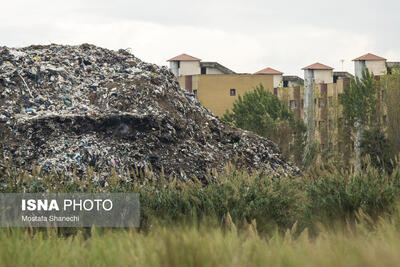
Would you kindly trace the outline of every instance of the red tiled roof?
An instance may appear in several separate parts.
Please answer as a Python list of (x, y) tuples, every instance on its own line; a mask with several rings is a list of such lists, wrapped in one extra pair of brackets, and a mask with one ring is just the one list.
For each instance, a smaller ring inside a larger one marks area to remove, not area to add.
[(323, 64), (316, 62), (318, 63), (315, 63), (306, 67), (302, 68), (302, 70), (333, 70), (333, 68)]
[(361, 60), (370, 61), (378, 61), (385, 60), (386, 62), (386, 59), (375, 55), (370, 53), (368, 53), (360, 57), (353, 59), (353, 61), (363, 61)]
[(201, 59), (185, 54), (181, 54), (181, 55), (174, 57), (166, 61), (200, 61)]
[(278, 71), (274, 69), (268, 67), (266, 68), (261, 70), (253, 74), (257, 75), (261, 74), (262, 75), (281, 75), (284, 73), (279, 71)]

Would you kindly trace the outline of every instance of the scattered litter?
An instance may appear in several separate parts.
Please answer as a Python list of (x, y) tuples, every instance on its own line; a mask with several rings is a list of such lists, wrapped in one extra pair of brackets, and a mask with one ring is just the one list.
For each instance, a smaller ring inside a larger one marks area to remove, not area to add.
[(131, 168), (138, 169), (151, 168), (156, 178), (163, 172), (167, 177), (173, 175), (184, 180), (194, 176), (203, 179), (214, 170), (220, 171), (227, 162), (235, 162), (242, 167), (259, 169), (278, 175), (288, 175), (299, 172), (298, 168), (284, 161), (276, 145), (267, 139), (255, 135), (249, 132), (235, 129), (214, 117), (212, 113), (200, 105), (194, 95), (180, 89), (174, 76), (167, 68), (143, 62), (125, 50), (113, 51), (87, 44), (76, 46), (65, 46), (52, 44), (47, 46), (32, 46), (15, 49), (0, 46), (0, 133), (0, 155), (5, 158), (13, 159), (14, 164), (23, 164), (28, 171), (32, 166), (39, 166), (44, 170), (56, 170), (69, 174), (75, 169), (83, 176), (88, 166), (102, 174), (101, 180), (108, 177), (113, 169), (118, 173)]

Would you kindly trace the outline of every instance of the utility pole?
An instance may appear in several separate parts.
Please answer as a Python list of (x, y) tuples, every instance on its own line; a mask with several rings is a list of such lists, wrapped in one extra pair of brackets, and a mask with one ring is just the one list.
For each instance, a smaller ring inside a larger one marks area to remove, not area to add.
[(346, 60), (342, 59), (341, 58), (340, 63), (341, 61), (342, 71), (344, 71), (344, 61)]

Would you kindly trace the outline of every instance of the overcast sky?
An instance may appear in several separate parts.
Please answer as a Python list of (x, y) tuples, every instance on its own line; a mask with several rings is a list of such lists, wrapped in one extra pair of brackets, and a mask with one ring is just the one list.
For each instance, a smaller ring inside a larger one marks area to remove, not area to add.
[(206, 61), (216, 61), (237, 72), (253, 73), (266, 67), (272, 67), (285, 73), (303, 76), (301, 68), (317, 61), (333, 67), (337, 70), (343, 69), (340, 59), (344, 59), (344, 70), (354, 73), (352, 59), (369, 52), (385, 57), (390, 61), (400, 61), (400, 0), (352, 0), (320, 1), (312, 0), (294, 1), (276, 0), (272, 1), (260, 0), (203, 0), (199, 1), (177, 0), (156, 1), (94, 0), (35, 0), (2, 0), (0, 20), (0, 45), (16, 47), (27, 46), (31, 44), (73, 44), (90, 43), (111, 49), (130, 48), (135, 55), (143, 60), (161, 65), (167, 65), (166, 60), (183, 52)]

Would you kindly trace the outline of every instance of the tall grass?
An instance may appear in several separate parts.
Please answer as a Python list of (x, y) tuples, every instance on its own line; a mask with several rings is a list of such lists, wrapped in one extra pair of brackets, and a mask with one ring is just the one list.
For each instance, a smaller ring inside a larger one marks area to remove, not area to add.
[(371, 230), (370, 223), (370, 218), (362, 213), (358, 213), (359, 222), (354, 225), (338, 230), (321, 229), (318, 236), (311, 238), (306, 228), (299, 235), (294, 233), (297, 229), (288, 229), (284, 235), (276, 231), (268, 236), (262, 235), (256, 231), (255, 222), (244, 227), (239, 231), (233, 223), (228, 220), (229, 227), (224, 229), (206, 224), (182, 226), (155, 226), (149, 233), (141, 233), (132, 229), (128, 231), (116, 231), (108, 230), (99, 233), (96, 229), (92, 229), (91, 238), (86, 239), (81, 233), (67, 238), (61, 238), (52, 230), (32, 235), (27, 230), (6, 230), (0, 231), (0, 266), (159, 266), (336, 266), (400, 266), (400, 256), (398, 252), (400, 248), (400, 222), (398, 213), (390, 220), (380, 219)]
[(0, 229), (0, 266), (304, 266), (400, 266), (400, 211), (398, 207), (400, 192), (400, 169), (395, 169), (391, 175), (369, 167), (361, 172), (348, 172), (329, 165), (322, 168), (316, 168), (301, 177), (285, 178), (275, 178), (255, 172), (251, 174), (228, 165), (223, 173), (219, 174), (216, 180), (205, 185), (195, 180), (184, 182), (170, 178), (153, 179), (151, 172), (135, 170), (113, 172), (106, 184), (98, 182), (96, 172), (89, 170), (84, 178), (55, 172), (45, 172), (34, 167), (29, 172), (22, 169), (10, 167), (6, 162), (0, 169), (0, 192), (136, 192), (140, 195), (141, 209), (141, 227), (134, 229), (105, 229), (101, 228), (59, 229), (30, 229), (16, 228)]
[(92, 171), (83, 179), (74, 176), (67, 176), (53, 172), (45, 174), (36, 168), (29, 172), (6, 165), (0, 173), (0, 192), (136, 192), (140, 195), (141, 209), (141, 229), (146, 230), (155, 222), (170, 225), (185, 222), (198, 222), (211, 218), (217, 223), (221, 224), (229, 213), (234, 223), (239, 226), (256, 219), (258, 231), (268, 233), (277, 227), (282, 233), (296, 222), (299, 232), (306, 228), (313, 232), (317, 230), (315, 224), (322, 223), (328, 225), (339, 222), (353, 221), (357, 219), (354, 214), (360, 210), (375, 220), (383, 214), (393, 214), (400, 195), (400, 169), (397, 169), (390, 175), (370, 167), (362, 172), (352, 173), (330, 166), (316, 170), (301, 177), (287, 178), (275, 178), (255, 172), (251, 174), (238, 170), (231, 166), (227, 166), (224, 172), (218, 175), (217, 182), (212, 182), (207, 185), (195, 181), (183, 182), (171, 178), (145, 179), (146, 174), (151, 177), (151, 173), (141, 173), (133, 171), (113, 175), (107, 179), (107, 186), (95, 181), (96, 173)]

